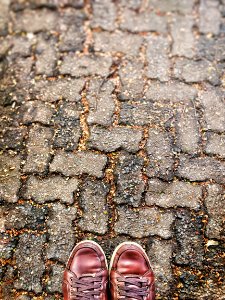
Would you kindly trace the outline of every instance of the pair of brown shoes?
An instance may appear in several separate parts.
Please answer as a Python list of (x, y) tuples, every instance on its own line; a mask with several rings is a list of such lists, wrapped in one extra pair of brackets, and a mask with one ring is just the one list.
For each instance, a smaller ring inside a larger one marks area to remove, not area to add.
[[(151, 300), (155, 299), (155, 288), (154, 277), (147, 254), (145, 252), (141, 246), (136, 243), (130, 242), (126, 242), (119, 245), (115, 250), (112, 256), (108, 272), (107, 260), (101, 247), (96, 243), (92, 241), (83, 241), (76, 245), (71, 254), (66, 266), (63, 279), (63, 290), (64, 300), (92, 300), (96, 299), (103, 300), (110, 298), (114, 300), (120, 299), (141, 300)], [(110, 283), (108, 286), (108, 277), (110, 279)]]

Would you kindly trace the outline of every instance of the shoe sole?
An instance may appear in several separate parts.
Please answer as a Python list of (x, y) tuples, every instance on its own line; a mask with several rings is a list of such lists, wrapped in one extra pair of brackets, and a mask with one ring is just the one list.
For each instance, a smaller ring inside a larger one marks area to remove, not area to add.
[(89, 243), (91, 243), (98, 247), (101, 252), (103, 253), (104, 257), (107, 270), (108, 270), (108, 265), (106, 257), (104, 252), (102, 248), (97, 242), (90, 240), (84, 240), (76, 244), (71, 252), (71, 253), (67, 261), (66, 266), (69, 270), (68, 265), (68, 263), (73, 254), (74, 251), (73, 250), (78, 246), (88, 242)]
[(151, 269), (152, 269), (151, 266), (150, 261), (147, 254), (143, 248), (142, 246), (135, 242), (124, 242), (120, 244), (115, 248), (115, 249), (113, 253), (110, 261), (109, 272), (110, 273), (111, 271), (113, 262), (116, 254), (120, 247), (124, 246), (125, 245), (134, 245), (136, 246), (145, 254)]

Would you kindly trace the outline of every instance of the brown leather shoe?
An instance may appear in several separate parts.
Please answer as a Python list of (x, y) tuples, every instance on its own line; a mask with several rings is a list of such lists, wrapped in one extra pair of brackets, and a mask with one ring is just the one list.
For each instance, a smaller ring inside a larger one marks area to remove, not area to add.
[(107, 300), (108, 269), (105, 255), (101, 247), (96, 243), (92, 241), (86, 240), (88, 241), (83, 241), (77, 244), (72, 251), (68, 261), (64, 272), (63, 281), (63, 292), (64, 300), (92, 300), (96, 299), (103, 300)]
[(123, 299), (127, 299), (131, 300), (135, 299), (140, 300), (151, 300), (155, 299), (155, 288), (154, 275), (150, 265), (149, 259), (143, 248), (139, 244), (132, 242), (126, 242), (119, 245), (115, 250), (111, 259), (109, 273), (110, 271), (110, 291), (112, 300)]

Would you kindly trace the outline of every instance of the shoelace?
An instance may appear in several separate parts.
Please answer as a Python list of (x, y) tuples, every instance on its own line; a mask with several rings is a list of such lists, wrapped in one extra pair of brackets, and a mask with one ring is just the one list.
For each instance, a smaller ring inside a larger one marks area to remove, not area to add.
[(116, 280), (118, 280), (118, 282), (122, 282), (125, 284), (121, 285), (118, 285), (119, 293), (120, 296), (126, 299), (129, 298), (133, 298), (139, 300), (143, 300), (143, 297), (146, 297), (148, 292), (149, 286), (148, 280), (145, 278), (135, 277), (131, 276), (133, 277), (120, 277)]
[(100, 289), (102, 285), (102, 278), (100, 277), (83, 276), (78, 279), (76, 278), (71, 278), (71, 299), (76, 300), (91, 300), (95, 299), (94, 296), (99, 296), (100, 294)]

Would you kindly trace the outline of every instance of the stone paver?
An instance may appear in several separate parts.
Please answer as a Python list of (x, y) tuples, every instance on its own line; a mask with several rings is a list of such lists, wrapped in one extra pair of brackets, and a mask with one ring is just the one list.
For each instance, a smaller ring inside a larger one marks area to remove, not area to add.
[(98, 127), (93, 127), (90, 131), (90, 138), (89, 143), (90, 147), (95, 148), (99, 150), (110, 152), (120, 149), (126, 150), (129, 152), (137, 152), (139, 148), (139, 144), (142, 138), (142, 134), (141, 130), (136, 129), (124, 128), (119, 128), (119, 127), (108, 130)]
[(175, 206), (188, 207), (194, 209), (200, 208), (200, 200), (202, 196), (202, 188), (199, 186), (195, 186), (185, 182), (178, 182), (166, 183), (157, 179), (150, 179), (148, 183), (148, 191), (146, 195), (145, 200), (146, 204), (150, 206), (155, 204), (155, 205), (167, 208), (170, 207), (177, 207)]
[(174, 219), (173, 214), (174, 213), (168, 212), (165, 213), (156, 208), (151, 208), (141, 209), (136, 212), (128, 208), (120, 207), (117, 211), (118, 216), (115, 225), (115, 229), (116, 233), (122, 234), (126, 234), (136, 238), (148, 237), (150, 235), (157, 235), (162, 237), (166, 239), (172, 236), (171, 227)]
[(73, 246), (85, 238), (99, 242), (109, 260), (115, 247), (127, 240), (137, 242), (143, 246), (148, 254), (156, 277), (156, 299), (224, 299), (224, 242), (225, 126), (224, 78), (225, 56), (225, 0), (97, 0), (93, 1), (75, 0), (1, 0), (0, 11), (0, 215), (1, 300), (29, 300), (33, 299), (62, 300), (62, 274)]
[(58, 151), (55, 155), (50, 165), (50, 172), (58, 172), (63, 174), (66, 176), (73, 176), (78, 175), (87, 174), (98, 177), (103, 177), (103, 172), (107, 162), (107, 158), (106, 155), (99, 154), (93, 153), (89, 151), (85, 152), (78, 152), (74, 154), (72, 153), (67, 153), (63, 151)]
[(99, 181), (95, 183), (90, 181), (87, 181), (82, 188), (80, 199), (81, 206), (83, 209), (83, 214), (79, 225), (83, 231), (88, 231), (97, 233), (102, 234), (106, 233), (107, 229), (108, 212), (107, 205), (105, 200), (107, 194), (109, 190), (107, 186), (103, 183)]
[(28, 178), (27, 185), (27, 189), (24, 195), (27, 199), (32, 199), (38, 202), (38, 203), (42, 203), (50, 201), (61, 200), (63, 203), (72, 204), (74, 201), (73, 193), (77, 191), (79, 181), (75, 178), (63, 178), (59, 176), (54, 176), (44, 179), (40, 179), (36, 177), (32, 176)]
[(20, 167), (20, 161), (21, 161), (19, 156), (13, 156), (5, 154), (1, 154), (0, 157), (0, 175), (1, 173), (0, 182), (1, 183), (0, 196), (1, 200), (5, 200), (7, 202), (16, 202), (18, 198), (18, 193), (20, 186), (20, 175), (19, 171)]

